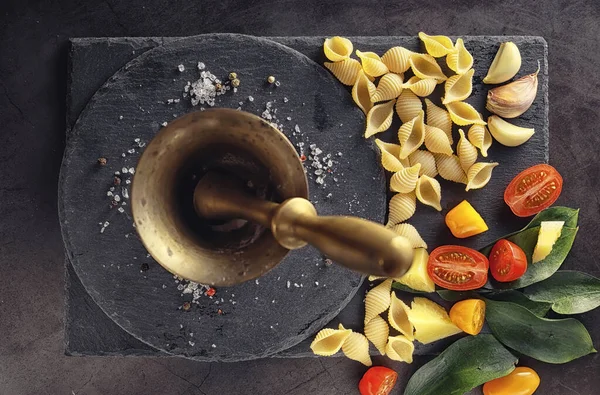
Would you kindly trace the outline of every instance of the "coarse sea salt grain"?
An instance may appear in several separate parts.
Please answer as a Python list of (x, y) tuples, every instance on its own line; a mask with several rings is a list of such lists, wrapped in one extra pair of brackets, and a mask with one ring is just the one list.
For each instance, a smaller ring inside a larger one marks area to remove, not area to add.
[(179, 71), (180, 72), (184, 72), (185, 70), (185, 66), (182, 64), (178, 65), (177, 67)]

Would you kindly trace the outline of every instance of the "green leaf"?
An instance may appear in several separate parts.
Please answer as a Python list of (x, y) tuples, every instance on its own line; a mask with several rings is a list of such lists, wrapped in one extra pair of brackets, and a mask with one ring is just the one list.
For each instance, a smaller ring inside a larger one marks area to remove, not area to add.
[(427, 294), (427, 292), (416, 290), (409, 287), (403, 284), (396, 281), (394, 281), (392, 285), (393, 288), (398, 290), (416, 294)]
[(524, 291), (527, 296), (534, 301), (547, 302), (551, 304), (554, 311), (560, 314), (577, 314), (586, 312), (594, 309), (600, 305), (600, 279), (582, 272), (572, 271), (557, 271), (554, 275), (543, 281), (528, 287)]
[[(500, 289), (514, 289), (523, 288), (532, 284), (539, 282), (548, 278), (558, 270), (567, 256), (573, 244), (578, 228), (571, 228), (563, 227), (560, 236), (554, 245), (549, 255), (544, 259), (532, 265), (532, 255), (537, 242), (539, 230), (539, 226), (521, 231), (507, 238), (506, 239), (518, 245), (525, 252), (528, 263), (528, 268), (524, 275), (515, 281), (505, 283), (497, 282), (491, 278), (486, 287)], [(480, 251), (487, 256), (492, 247), (486, 247)]]
[(496, 301), (502, 301), (515, 303), (527, 309), (537, 316), (542, 318), (549, 311), (551, 307), (551, 303), (540, 301), (534, 301), (530, 299), (520, 291), (512, 290), (503, 290), (486, 294), (485, 297)]
[(462, 338), (451, 345), (437, 357), (426, 364), (416, 371), (410, 379), (403, 395), (436, 395), (445, 394), (454, 395), (462, 394), (488, 381), (507, 375), (514, 369), (518, 359), (505, 348), (490, 334)]
[(584, 326), (578, 321), (572, 318), (554, 320), (538, 317), (525, 308), (514, 303), (493, 301), (488, 299), (486, 303), (486, 320), (494, 336), (503, 344), (523, 354), (547, 363), (559, 364), (568, 362), (588, 354), (596, 352), (593, 346), (591, 338)]

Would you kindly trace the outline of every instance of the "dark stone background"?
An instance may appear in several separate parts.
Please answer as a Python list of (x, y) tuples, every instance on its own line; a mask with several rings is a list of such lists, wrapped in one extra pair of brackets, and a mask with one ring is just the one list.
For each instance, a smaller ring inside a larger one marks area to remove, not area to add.
[[(0, 4), (0, 118), (2, 127), (0, 143), (0, 198), (0, 394), (254, 394), (352, 394), (364, 368), (342, 358), (285, 360), (269, 359), (233, 364), (206, 364), (171, 358), (63, 357), (63, 248), (58, 225), (56, 187), (64, 143), (68, 37), (96, 36), (181, 36), (212, 32), (235, 32), (257, 35), (414, 35), (419, 31), (457, 35), (541, 35), (549, 43), (551, 162), (565, 177), (565, 190), (558, 203), (581, 207), (580, 224), (582, 231), (566, 264), (598, 276), (600, 269), (594, 254), (599, 248), (598, 231), (600, 204), (597, 189), (600, 171), (596, 153), (600, 138), (596, 131), (600, 98), (596, 64), (600, 61), (600, 5), (594, 1), (502, 2), (450, 1), (385, 1), (221, 2), (147, 0), (143, 2), (26, 1), (3, 0)], [(539, 394), (594, 394), (600, 384), (597, 353), (565, 365), (551, 365), (522, 360), (539, 371), (542, 381)], [(413, 365), (391, 364), (383, 358), (374, 361), (395, 367), (402, 376), (396, 392), (400, 393), (411, 373), (428, 358), (419, 356)], [(597, 349), (600, 337), (598, 311), (580, 317), (591, 333)]]

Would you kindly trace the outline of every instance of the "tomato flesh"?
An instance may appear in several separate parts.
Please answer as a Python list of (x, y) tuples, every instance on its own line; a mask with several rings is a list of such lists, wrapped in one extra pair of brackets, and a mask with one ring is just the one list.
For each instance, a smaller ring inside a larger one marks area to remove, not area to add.
[(516, 176), (507, 187), (504, 194), (504, 199), (506, 203), (511, 209), (514, 214), (520, 217), (527, 217), (536, 214), (550, 206), (557, 200), (562, 190), (563, 180), (561, 176), (555, 168), (546, 164), (540, 164), (529, 168), (523, 171)]
[(521, 277), (527, 271), (527, 259), (524, 251), (517, 245), (505, 239), (501, 239), (496, 243), (492, 249), (489, 257), (490, 271), (494, 280), (501, 282), (508, 282), (513, 281)]
[(530, 395), (534, 393), (540, 384), (540, 379), (537, 373), (533, 369), (526, 367), (516, 367), (511, 373), (506, 376), (492, 380), (484, 384), (483, 389), (484, 395)]
[(359, 383), (359, 390), (361, 395), (388, 395), (395, 385), (398, 375), (394, 370), (381, 366), (376, 366), (370, 368), (363, 376)]
[(489, 266), (488, 259), (482, 254), (475, 250), (461, 246), (448, 245), (439, 247), (432, 251), (429, 258), (427, 268), (428, 274), (435, 284), (444, 288), (457, 291), (472, 290), (482, 287), (487, 281), (487, 274)]

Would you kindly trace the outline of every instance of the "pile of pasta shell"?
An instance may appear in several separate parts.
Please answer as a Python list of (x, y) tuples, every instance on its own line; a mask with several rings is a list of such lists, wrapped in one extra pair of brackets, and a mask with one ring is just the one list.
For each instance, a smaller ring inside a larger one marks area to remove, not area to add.
[[(449, 181), (465, 184), (466, 191), (482, 188), (489, 182), (494, 168), (499, 163), (477, 162), (479, 152), (485, 158), (492, 143), (492, 137), (481, 114), (464, 100), (471, 96), (474, 71), (473, 58), (460, 38), (454, 43), (447, 36), (431, 36), (421, 32), (419, 36), (427, 53), (418, 53), (399, 46), (391, 48), (381, 56), (373, 52), (354, 51), (358, 60), (351, 57), (354, 50), (352, 42), (346, 38), (337, 36), (326, 39), (323, 47), (325, 55), (332, 62), (325, 62), (325, 66), (342, 83), (352, 87), (352, 96), (355, 103), (366, 115), (364, 138), (369, 138), (389, 129), (396, 113), (402, 124), (398, 131), (398, 144), (374, 139), (381, 153), (381, 163), (385, 170), (391, 172), (390, 189), (396, 193), (390, 201), (387, 227), (392, 227), (409, 219), (416, 212), (416, 200), (441, 212), (441, 188), (437, 176)], [(439, 106), (435, 104), (428, 98), (441, 83), (445, 92)], [(454, 148), (453, 124), (463, 127)], [(447, 76), (437, 62), (442, 60), (455, 75)]]

